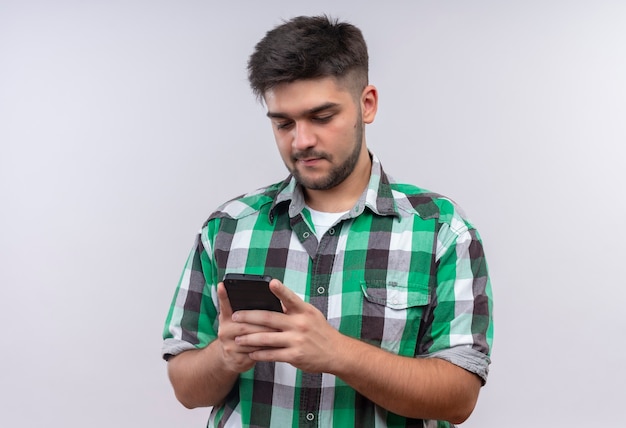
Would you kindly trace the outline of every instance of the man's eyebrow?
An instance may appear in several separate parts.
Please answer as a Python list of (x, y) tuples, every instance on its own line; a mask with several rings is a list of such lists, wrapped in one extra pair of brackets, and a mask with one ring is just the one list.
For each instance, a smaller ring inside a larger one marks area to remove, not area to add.
[[(339, 106), (339, 103), (328, 102), (321, 105), (302, 112), (301, 116), (306, 116), (313, 115), (332, 108)], [(270, 118), (283, 118), (287, 119), (291, 117), (284, 113), (278, 112), (274, 112), (268, 111), (266, 115)]]

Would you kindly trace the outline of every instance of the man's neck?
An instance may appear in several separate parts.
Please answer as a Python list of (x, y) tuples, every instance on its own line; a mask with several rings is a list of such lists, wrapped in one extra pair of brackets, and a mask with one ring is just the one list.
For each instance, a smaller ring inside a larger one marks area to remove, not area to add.
[(352, 173), (340, 184), (328, 190), (318, 190), (304, 189), (306, 204), (315, 210), (323, 212), (341, 212), (350, 210), (356, 203), (367, 186), (370, 180), (372, 163), (369, 152), (365, 151), (365, 158), (359, 162)]

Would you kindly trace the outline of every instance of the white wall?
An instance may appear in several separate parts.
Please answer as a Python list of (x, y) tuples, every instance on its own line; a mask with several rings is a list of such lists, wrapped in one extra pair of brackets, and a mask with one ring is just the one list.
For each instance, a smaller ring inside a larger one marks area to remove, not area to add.
[(160, 356), (161, 330), (169, 303), (195, 232), (212, 209), (226, 199), (285, 176), (263, 109), (253, 98), (246, 83), (245, 62), (257, 40), (284, 17), (327, 12), (361, 26), (371, 49), (371, 80), (380, 90), (380, 109), (376, 122), (368, 128), (368, 143), (395, 176), (450, 196), (464, 207), (484, 237), (496, 298), (496, 335), (490, 379), (466, 427), (613, 426), (622, 420), (626, 320), (623, 316), (625, 244), (624, 160), (626, 139), (626, 3), (619, 1), (435, 1), (375, 2), (322, 0), (315, 2), (279, 1), (248, 2), (154, 1), (0, 1), (0, 327), (0, 425), (8, 427), (136, 427), (205, 426), (207, 409), (187, 411), (174, 400)]

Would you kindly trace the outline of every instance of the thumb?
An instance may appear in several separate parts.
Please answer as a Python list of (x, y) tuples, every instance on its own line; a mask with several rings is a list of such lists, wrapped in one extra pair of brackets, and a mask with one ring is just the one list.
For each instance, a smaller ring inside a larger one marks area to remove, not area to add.
[(282, 304), (286, 312), (292, 312), (296, 311), (300, 308), (302, 308), (305, 303), (299, 296), (287, 287), (280, 281), (277, 279), (272, 279), (269, 286), (272, 293), (278, 297)]
[(227, 293), (223, 282), (219, 282), (217, 288), (217, 292), (220, 312), (224, 317), (231, 318), (233, 313)]

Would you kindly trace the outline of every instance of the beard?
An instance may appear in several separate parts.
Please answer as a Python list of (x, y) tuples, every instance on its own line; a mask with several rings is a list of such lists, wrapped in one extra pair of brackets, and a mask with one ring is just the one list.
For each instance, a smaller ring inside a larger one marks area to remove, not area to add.
[[(315, 179), (304, 177), (296, 167), (290, 168), (291, 173), (298, 183), (307, 189), (314, 190), (329, 190), (341, 184), (354, 170), (357, 165), (363, 143), (363, 122), (360, 116), (355, 127), (355, 131), (354, 148), (350, 154), (341, 164), (333, 166), (326, 176)], [(298, 159), (310, 157), (325, 159), (332, 163), (333, 156), (323, 152), (318, 152), (313, 149), (309, 149), (295, 154), (292, 159), (296, 165)]]

